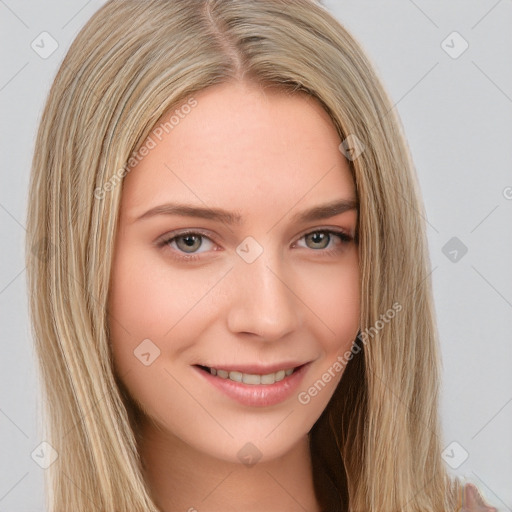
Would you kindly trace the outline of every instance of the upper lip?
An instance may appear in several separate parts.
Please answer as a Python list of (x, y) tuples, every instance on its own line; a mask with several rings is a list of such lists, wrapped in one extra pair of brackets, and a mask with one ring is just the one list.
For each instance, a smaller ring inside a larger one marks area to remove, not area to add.
[(230, 364), (207, 364), (209, 365), (202, 364), (196, 366), (205, 366), (219, 370), (232, 371), (236, 371), (248, 374), (257, 374), (264, 375), (276, 372), (280, 370), (285, 370), (299, 367), (310, 362), (285, 361), (269, 365), (253, 364), (240, 364), (236, 363)]

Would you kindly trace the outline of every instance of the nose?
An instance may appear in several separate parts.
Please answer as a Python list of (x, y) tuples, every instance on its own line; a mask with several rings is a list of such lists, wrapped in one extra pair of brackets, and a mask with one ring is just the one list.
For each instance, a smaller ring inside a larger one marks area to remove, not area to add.
[(290, 282), (290, 273), (286, 273), (279, 263), (279, 258), (269, 256), (270, 251), (266, 250), (252, 263), (247, 263), (241, 259), (237, 261), (231, 274), (228, 286), (233, 287), (227, 292), (230, 299), (228, 306), (228, 327), (232, 333), (248, 333), (256, 335), (266, 341), (276, 341), (300, 327), (301, 319), (300, 302), (294, 292), (293, 282)]

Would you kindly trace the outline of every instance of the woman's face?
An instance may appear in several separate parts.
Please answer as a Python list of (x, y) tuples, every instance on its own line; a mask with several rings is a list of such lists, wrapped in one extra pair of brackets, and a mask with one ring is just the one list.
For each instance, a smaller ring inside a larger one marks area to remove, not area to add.
[[(130, 394), (152, 420), (170, 440), (177, 440), (203, 453), (227, 461), (242, 462), (250, 456), (266, 460), (281, 456), (307, 434), (326, 406), (342, 376), (346, 355), (358, 333), (360, 305), (358, 251), (354, 238), (357, 223), (356, 194), (347, 161), (338, 148), (341, 141), (326, 112), (309, 96), (262, 90), (256, 86), (229, 83), (208, 88), (165, 117), (153, 130), (139, 163), (125, 176), (109, 301), (109, 322), (116, 370)], [(341, 201), (342, 208), (321, 208)], [(201, 367), (216, 368), (217, 376)]]

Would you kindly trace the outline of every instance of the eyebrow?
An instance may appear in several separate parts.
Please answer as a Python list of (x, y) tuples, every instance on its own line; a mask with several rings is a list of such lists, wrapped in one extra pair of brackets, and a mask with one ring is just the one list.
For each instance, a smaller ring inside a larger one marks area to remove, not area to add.
[[(153, 207), (135, 219), (135, 221), (145, 219), (159, 215), (173, 215), (206, 219), (220, 222), (231, 225), (239, 225), (243, 224), (243, 217), (237, 212), (232, 212), (222, 209), (175, 203), (167, 203)], [(329, 218), (358, 208), (357, 201), (350, 199), (338, 199), (327, 203), (315, 206), (302, 212), (297, 213), (291, 218), (292, 222), (304, 223)]]

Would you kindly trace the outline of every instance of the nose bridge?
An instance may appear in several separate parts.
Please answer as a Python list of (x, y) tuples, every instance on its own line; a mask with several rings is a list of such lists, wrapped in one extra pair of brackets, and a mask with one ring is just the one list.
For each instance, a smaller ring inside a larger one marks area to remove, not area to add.
[[(293, 283), (287, 283), (281, 259), (277, 249), (266, 246), (258, 250), (253, 241), (249, 240), (248, 245), (240, 244), (237, 251), (240, 257), (236, 262), (231, 276), (233, 289), (230, 294), (231, 300), (228, 317), (228, 325), (232, 332), (243, 332), (256, 334), (266, 340), (277, 340), (298, 327), (299, 315), (298, 305), (293, 293)], [(254, 253), (249, 258), (245, 256), (255, 250), (260, 253), (253, 261)]]

